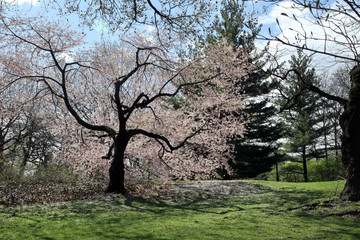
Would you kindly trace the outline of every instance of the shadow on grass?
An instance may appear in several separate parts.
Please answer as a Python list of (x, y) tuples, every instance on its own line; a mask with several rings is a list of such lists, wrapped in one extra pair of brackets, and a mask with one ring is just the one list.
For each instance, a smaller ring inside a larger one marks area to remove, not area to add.
[[(171, 190), (164, 195), (155, 196), (150, 198), (145, 198), (141, 196), (125, 195), (125, 200), (124, 204), (129, 207), (135, 208), (139, 208), (139, 203), (144, 203), (149, 207), (145, 210), (161, 213), (170, 209), (188, 210), (203, 213), (222, 214), (226, 214), (230, 212), (244, 210), (238, 203), (246, 196), (252, 195), (264, 191), (260, 185), (256, 186), (250, 183), (237, 181), (226, 181), (220, 182), (211, 181), (207, 182), (183, 183), (177, 184), (173, 184)], [(120, 200), (119, 204), (123, 204)], [(143, 211), (143, 204), (141, 208)]]
[[(68, 233), (64, 232), (58, 239), (73, 234), (79, 233), (81, 238), (85, 239), (90, 236), (106, 239), (118, 239), (122, 237), (126, 239), (170, 239), (160, 237), (164, 232), (171, 231), (166, 228), (175, 222), (182, 222), (186, 217), (188, 222), (187, 229), (192, 229), (194, 223), (197, 228), (199, 219), (211, 219), (207, 222), (215, 221), (225, 227), (234, 223), (252, 226), (259, 224), (268, 230), (274, 228), (274, 223), (282, 224), (281, 233), (284, 237), (290, 230), (285, 229), (299, 227), (305, 231), (313, 226), (326, 226), (322, 229), (316, 230), (317, 239), (333, 239), (325, 236), (344, 236), (348, 239), (360, 239), (360, 232), (356, 231), (359, 225), (359, 219), (344, 219), (339, 216), (332, 216), (323, 213), (302, 208), (292, 211), (287, 209), (303, 205), (326, 198), (327, 194), (320, 190), (307, 190), (288, 187), (277, 190), (258, 184), (239, 181), (222, 181), (218, 182), (173, 183), (167, 190), (155, 196), (146, 197), (131, 195), (107, 195), (103, 200), (91, 201), (76, 201), (48, 206), (31, 206), (24, 211), (19, 208), (9, 208), (5, 214), (9, 218), (22, 218), (30, 221), (27, 226), (35, 234), (39, 227), (58, 225), (60, 229), (67, 229)], [(44, 231), (42, 238), (49, 237)], [(142, 229), (145, 222), (146, 231)], [(79, 225), (82, 229), (76, 229)], [(194, 217), (199, 214), (200, 218)], [(2, 217), (0, 213), (0, 222)]]
[(326, 198), (326, 196), (323, 191), (319, 190), (305, 190), (286, 188), (279, 190), (273, 190), (269, 188), (266, 192), (264, 192), (260, 195), (255, 195), (250, 197), (244, 204), (249, 204), (249, 205), (265, 203), (271, 204), (275, 209), (289, 208), (302, 205), (308, 204), (318, 200)]
[(296, 206), (307, 204), (322, 198), (324, 198), (324, 192), (319, 190), (311, 190), (311, 191), (286, 188), (279, 190), (274, 190), (268, 187), (262, 185), (239, 181), (221, 181), (219, 182), (207, 182), (180, 184), (174, 184), (173, 189), (165, 197), (161, 195), (156, 197), (146, 198), (141, 196), (127, 195), (124, 196), (125, 202), (121, 201), (121, 198), (115, 201), (116, 204), (123, 204), (131, 208), (141, 211), (151, 211), (155, 213), (161, 213), (170, 209), (176, 209), (187, 210), (204, 213), (223, 214), (245, 210), (246, 207), (250, 206), (254, 209), (260, 208), (266, 211), (277, 211)]
[[(99, 213), (108, 212), (110, 207), (115, 209), (121, 206), (126, 206), (128, 211), (150, 212), (161, 214), (165, 212), (169, 213), (174, 210), (187, 210), (201, 213), (222, 214), (226, 214), (233, 212), (243, 211), (251, 206), (252, 209), (262, 209), (265, 211), (279, 212), (293, 207), (308, 204), (324, 197), (324, 192), (319, 190), (305, 190), (290, 188), (283, 188), (280, 190), (274, 190), (267, 186), (241, 181), (208, 181), (202, 182), (179, 183), (171, 184), (167, 190), (155, 196), (146, 197), (128, 194), (124, 195), (108, 195), (107, 199), (95, 201), (72, 201), (64, 205), (60, 204), (55, 208), (76, 214), (81, 214), (88, 217), (93, 217)], [(32, 208), (36, 211), (40, 210), (41, 206)], [(16, 214), (16, 211), (9, 210), (12, 214)], [(56, 218), (60, 217), (55, 215)]]

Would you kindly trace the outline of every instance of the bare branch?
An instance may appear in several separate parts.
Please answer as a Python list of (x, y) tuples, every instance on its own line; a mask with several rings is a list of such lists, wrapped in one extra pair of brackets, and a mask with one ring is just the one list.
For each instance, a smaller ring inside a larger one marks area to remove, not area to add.
[[(290, 69), (292, 70), (288, 70), (284, 75), (279, 75), (274, 73), (273, 75), (281, 79), (286, 79), (290, 73), (294, 72), (301, 81), (302, 81), (303, 85), (304, 88), (302, 89), (297, 93), (293, 96), (292, 96), (291, 100), (293, 100), (299, 97), (301, 94), (303, 90), (308, 90), (318, 94), (322, 97), (326, 98), (327, 99), (335, 101), (341, 104), (342, 105), (344, 105), (349, 101), (345, 99), (340, 97), (329, 94), (325, 92), (319, 88), (305, 81), (304, 80), (300, 72), (296, 69)], [(293, 105), (289, 105), (285, 107), (287, 109)]]
[(204, 126), (205, 126), (204, 124), (203, 127), (202, 127), (195, 131), (184, 139), (177, 145), (173, 146), (167, 138), (163, 136), (153, 133), (141, 129), (137, 129), (129, 130), (129, 132), (130, 136), (141, 135), (154, 139), (160, 143), (161, 143), (162, 146), (164, 146), (163, 143), (165, 143), (165, 145), (171, 150), (166, 150), (165, 146), (163, 150), (171, 152), (180, 148), (184, 146), (187, 142), (189, 140), (199, 133), (204, 130)]

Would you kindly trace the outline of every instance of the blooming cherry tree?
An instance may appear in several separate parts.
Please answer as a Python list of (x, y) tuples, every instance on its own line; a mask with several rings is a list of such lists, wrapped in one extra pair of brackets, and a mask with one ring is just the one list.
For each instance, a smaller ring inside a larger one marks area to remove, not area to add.
[[(39, 92), (47, 92), (53, 100), (55, 113), (57, 108), (67, 112), (81, 128), (88, 130), (85, 141), (90, 136), (100, 140), (102, 145), (95, 144), (97, 154), (104, 153), (106, 157), (112, 159), (109, 171), (110, 182), (107, 191), (125, 193), (124, 179), (126, 169), (143, 169), (162, 176), (170, 174), (184, 177), (190, 174), (199, 175), (207, 175), (215, 169), (223, 165), (224, 156), (231, 152), (228, 142), (230, 136), (241, 134), (244, 130), (238, 114), (242, 107), (241, 97), (233, 82), (240, 77), (245, 77), (251, 69), (247, 61), (248, 57), (244, 52), (236, 52), (224, 41), (203, 50), (200, 56), (195, 59), (181, 59), (174, 53), (179, 39), (164, 32), (153, 37), (150, 32), (121, 39), (119, 46), (96, 47), (86, 50), (82, 50), (81, 36), (69, 27), (62, 27), (62, 24), (47, 22), (43, 19), (3, 18), (0, 35), (2, 54), (0, 61), (2, 71), (8, 80), (9, 85), (26, 82)], [(93, 157), (82, 153), (78, 160), (85, 161)], [(178, 107), (170, 102), (175, 100), (179, 102)], [(70, 148), (68, 154), (74, 154), (74, 150)], [(103, 152), (105, 145), (108, 149), (107, 153)]]

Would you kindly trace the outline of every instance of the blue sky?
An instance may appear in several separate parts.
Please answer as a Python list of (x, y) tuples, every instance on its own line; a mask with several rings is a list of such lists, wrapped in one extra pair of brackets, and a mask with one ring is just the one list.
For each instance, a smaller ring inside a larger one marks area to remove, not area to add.
[[(80, 32), (84, 32), (87, 36), (86, 38), (87, 42), (100, 41), (102, 37), (106, 39), (111, 38), (115, 35), (109, 32), (107, 23), (101, 19), (96, 19), (91, 29), (87, 26), (82, 26), (78, 16), (75, 14), (66, 17), (69, 23)], [(55, 9), (45, 8), (44, 4), (39, 1), (41, 0), (5, 0), (8, 2), (12, 2), (27, 15), (31, 16), (35, 16), (40, 14), (44, 16), (45, 15), (50, 18), (54, 18), (55, 19), (59, 17), (58, 13)], [(275, 20), (272, 22), (264, 15), (260, 16), (261, 21), (264, 25), (264, 31), (269, 27), (276, 28), (276, 25), (274, 24)], [(261, 2), (253, 1), (248, 2), (249, 7), (249, 11), (255, 7), (261, 13), (263, 9), (263, 5)]]
[[(95, 21), (94, 25), (90, 28), (87, 26), (82, 25), (78, 15), (72, 14), (66, 17), (62, 16), (61, 18), (66, 20), (67, 23), (80, 32), (86, 34), (85, 42), (86, 41), (90, 43), (96, 41), (101, 41), (102, 38), (106, 38), (108, 33), (108, 29), (106, 23), (100, 19)], [(54, 19), (58, 19), (60, 16), (57, 10), (45, 6), (38, 0), (6, 0), (6, 2), (12, 2), (14, 9), (21, 11), (24, 15), (29, 16), (39, 16), (37, 15), (46, 16), (49, 20)]]
[[(246, 3), (249, 11), (256, 10), (258, 13), (259, 23), (263, 24), (263, 28), (262, 33), (266, 35), (268, 34), (268, 29), (271, 28), (272, 33), (279, 33), (278, 28), (276, 23), (276, 19), (286, 24), (289, 20), (280, 14), (284, 11), (284, 7), (288, 7), (290, 3), (289, 1), (284, 1), (279, 5), (273, 5), (269, 6), (260, 1), (247, 1)], [(86, 34), (85, 41), (91, 45), (94, 42), (99, 42), (103, 40), (117, 40), (117, 34), (112, 32), (108, 31), (108, 27), (106, 22), (101, 19), (96, 19), (93, 26), (90, 28), (82, 24), (77, 14), (71, 14), (73, 15), (66, 16), (66, 20), (71, 26), (80, 32)], [(50, 19), (56, 19), (60, 17), (57, 9), (52, 9), (45, 6), (43, 2), (39, 2), (42, 0), (5, 0), (8, 1), (16, 1), (13, 7), (17, 7), (27, 15), (31, 16), (44, 15)], [(259, 41), (258, 43), (260, 46), (265, 45), (265, 42)], [(62, 19), (65, 19), (65, 16), (61, 16)], [(263, 10), (266, 9), (266, 12)]]
[[(291, 29), (300, 29), (300, 25), (290, 18), (283, 15), (282, 13), (285, 13), (289, 16), (295, 15), (301, 22), (306, 27), (306, 31), (310, 32), (319, 33), (319, 27), (311, 24), (308, 20), (311, 19), (310, 11), (305, 9), (301, 11), (291, 8), (292, 2), (290, 1), (281, 1), (280, 3), (271, 5), (265, 5), (263, 2), (254, 0), (255, 1), (247, 1), (247, 5), (250, 11), (254, 9), (258, 11), (259, 23), (263, 24), (262, 34), (267, 35), (270, 27), (273, 34), (279, 34), (280, 32), (276, 22), (279, 22), (283, 30), (283, 35), (290, 39), (294, 39), (296, 32)], [(101, 19), (97, 19), (91, 29), (82, 25), (77, 15), (74, 14), (67, 17), (67, 21), (75, 28), (86, 35), (85, 41), (90, 43), (97, 41), (112, 39), (115, 39), (116, 34), (112, 33), (108, 31), (107, 23)], [(35, 0), (5, 0), (8, 1), (16, 1), (19, 9), (30, 15), (35, 16), (39, 14), (46, 15), (50, 18), (58, 18), (57, 10), (49, 8), (45, 9), (44, 4)], [(293, 54), (297, 51), (293, 48), (281, 46), (279, 47), (276, 43), (272, 43), (270, 50), (276, 51), (280, 49), (285, 52), (287, 56), (282, 59), (287, 60), (291, 54)], [(320, 48), (323, 46), (323, 42), (315, 42), (311, 42), (314, 48)], [(323, 64), (328, 60), (322, 55), (320, 55), (319, 63)], [(258, 42), (260, 47), (265, 42)], [(264, 6), (265, 6), (266, 12), (264, 12)], [(210, 2), (215, 0), (209, 0)]]

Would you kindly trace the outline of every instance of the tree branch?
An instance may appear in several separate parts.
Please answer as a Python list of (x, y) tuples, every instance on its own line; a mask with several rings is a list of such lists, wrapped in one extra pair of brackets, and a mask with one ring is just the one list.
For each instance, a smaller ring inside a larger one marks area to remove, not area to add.
[[(320, 96), (330, 100), (335, 101), (341, 104), (341, 105), (345, 105), (348, 101), (349, 100), (340, 97), (329, 94), (325, 92), (319, 88), (305, 81), (302, 76), (300, 72), (296, 69), (290, 69), (292, 70), (288, 70), (285, 75), (281, 76), (276, 74), (272, 74), (275, 76), (281, 79), (286, 79), (291, 72), (294, 72), (297, 76), (302, 82), (304, 87), (303, 86), (303, 90), (308, 90), (318, 94)], [(300, 96), (302, 92), (303, 91), (300, 91), (294, 95), (291, 99), (294, 99)]]
[[(150, 138), (154, 139), (160, 143), (165, 151), (170, 152), (171, 152), (180, 148), (184, 146), (188, 140), (192, 138), (203, 130), (203, 128), (204, 126), (195, 131), (184, 139), (184, 140), (177, 145), (173, 146), (167, 138), (161, 135), (149, 132), (142, 129), (137, 129), (129, 130), (129, 133), (131, 137), (139, 134)], [(165, 144), (170, 150), (170, 151), (165, 149), (167, 148), (162, 144), (165, 143)]]

